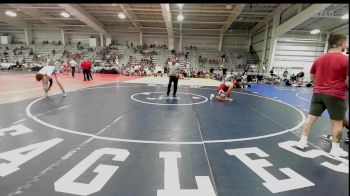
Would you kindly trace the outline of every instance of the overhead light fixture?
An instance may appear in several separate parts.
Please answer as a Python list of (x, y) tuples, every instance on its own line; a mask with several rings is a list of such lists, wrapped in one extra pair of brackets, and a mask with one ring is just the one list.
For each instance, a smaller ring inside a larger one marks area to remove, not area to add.
[(6, 11), (5, 14), (12, 17), (16, 17), (17, 15), (17, 13), (12, 11)]
[(66, 18), (70, 17), (70, 14), (66, 12), (61, 12), (60, 15)]
[(341, 19), (345, 19), (343, 20), (348, 19), (349, 19), (349, 14), (343, 14), (345, 15), (341, 16)]
[(180, 15), (177, 17), (178, 21), (183, 21), (184, 17), (183, 15)]
[(124, 19), (126, 18), (125, 14), (123, 13), (119, 13), (118, 16), (119, 18)]
[(311, 31), (310, 30), (310, 34), (316, 34), (320, 33), (320, 30), (319, 29), (315, 29)]
[(180, 9), (182, 9), (184, 5), (185, 4), (177, 4)]

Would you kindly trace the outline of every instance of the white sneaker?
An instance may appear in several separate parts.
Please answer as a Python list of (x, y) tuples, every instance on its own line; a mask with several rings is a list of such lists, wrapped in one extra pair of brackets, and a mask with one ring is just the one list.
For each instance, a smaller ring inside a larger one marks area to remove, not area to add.
[(49, 96), (48, 92), (46, 92), (44, 93), (45, 97), (48, 97)]
[(61, 95), (64, 97), (66, 97), (67, 96), (65, 92)]
[(307, 142), (308, 141), (305, 141), (299, 140), (298, 144), (295, 146), (300, 149), (304, 149), (304, 148), (308, 147)]
[(348, 156), (348, 152), (344, 151), (342, 148), (338, 147), (332, 147), (332, 148), (329, 154), (336, 157), (346, 157)]
[(214, 94), (211, 94), (210, 96), (210, 100), (212, 100), (214, 98)]
[(233, 101), (233, 99), (226, 97), (226, 100), (229, 101)]

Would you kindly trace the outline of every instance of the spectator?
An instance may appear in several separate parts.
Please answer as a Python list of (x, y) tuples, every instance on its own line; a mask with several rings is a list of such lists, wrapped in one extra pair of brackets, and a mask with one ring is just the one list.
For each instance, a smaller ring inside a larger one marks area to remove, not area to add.
[(210, 68), (209, 72), (210, 70), (210, 75), (209, 75), (211, 79), (213, 79), (213, 75), (214, 69), (213, 67), (210, 67)]
[(347, 108), (345, 103), (346, 95), (346, 89), (348, 88), (349, 72), (349, 58), (341, 53), (347, 48), (347, 37), (343, 34), (336, 34), (331, 36), (328, 40), (329, 45), (331, 49), (326, 53), (316, 59), (311, 68), (310, 73), (311, 80), (315, 81), (314, 91), (308, 116), (303, 128), (301, 137), (297, 146), (298, 148), (303, 149), (307, 146), (307, 139), (313, 125), (325, 110), (327, 108), (332, 124), (332, 146), (329, 154), (336, 157), (348, 157), (348, 152), (344, 151), (340, 146), (340, 141), (342, 136), (343, 122)]
[(287, 80), (288, 72), (288, 70), (286, 68), (284, 72), (283, 71), (283, 76), (285, 82)]
[(84, 57), (82, 62), (81, 65), (80, 65), (83, 70), (84, 81), (88, 80), (88, 81), (90, 80), (90, 76), (91, 76), (91, 80), (92, 80), (91, 71), (90, 71), (92, 64), (86, 57)]
[(304, 73), (304, 71), (303, 73), (302, 71), (298, 73), (297, 76), (297, 82), (300, 87), (303, 83)]

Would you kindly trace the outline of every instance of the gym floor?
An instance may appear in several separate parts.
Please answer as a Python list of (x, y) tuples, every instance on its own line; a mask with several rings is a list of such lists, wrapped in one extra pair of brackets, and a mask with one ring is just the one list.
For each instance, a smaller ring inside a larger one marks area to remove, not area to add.
[[(330, 133), (331, 127), (326, 111), (315, 125), (309, 137), (309, 147), (301, 151), (295, 147), (310, 104), (313, 89), (287, 87), (280, 85), (254, 84), (251, 89), (234, 89), (232, 102), (209, 101), (209, 95), (215, 92), (218, 81), (203, 79), (179, 80), (177, 98), (166, 97), (166, 91), (168, 78), (147, 78), (113, 75), (93, 74), (94, 80), (86, 82), (82, 81), (80, 74), (75, 78), (62, 74), (58, 75), (67, 90), (67, 97), (62, 97), (55, 81), (50, 97), (43, 97), (42, 84), (35, 81), (33, 73), (1, 72), (0, 80), (0, 196), (21, 195), (25, 196), (80, 195), (109, 196), (113, 195), (130, 196), (198, 196), (296, 195), (334, 195), (341, 196), (349, 195), (349, 175), (348, 158), (335, 158), (327, 154), (331, 146), (331, 142), (321, 139), (321, 135)], [(341, 146), (348, 152), (349, 146), (342, 142)], [(343, 138), (348, 137), (344, 128)]]

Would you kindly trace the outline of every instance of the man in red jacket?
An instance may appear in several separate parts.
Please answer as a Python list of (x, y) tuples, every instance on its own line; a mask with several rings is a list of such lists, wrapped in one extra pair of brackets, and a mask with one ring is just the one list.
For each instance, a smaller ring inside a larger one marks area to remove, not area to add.
[(303, 149), (307, 146), (307, 138), (313, 125), (321, 114), (327, 109), (332, 123), (332, 147), (330, 151), (330, 155), (338, 157), (348, 157), (348, 152), (344, 151), (339, 145), (342, 136), (343, 122), (347, 108), (345, 103), (346, 95), (346, 88), (348, 88), (348, 80), (349, 62), (348, 57), (341, 53), (347, 48), (347, 37), (342, 34), (331, 35), (328, 42), (331, 49), (328, 52), (316, 59), (311, 68), (310, 73), (311, 80), (315, 82), (314, 91), (308, 116), (303, 128), (301, 138), (297, 146), (298, 148)]
[(92, 79), (91, 73), (90, 71), (92, 64), (86, 57), (84, 57), (82, 63), (81, 61), (81, 65), (80, 65), (83, 70), (84, 80), (84, 81), (88, 80), (89, 81), (91, 77), (91, 81)]

